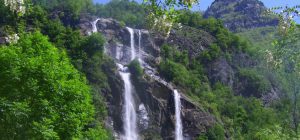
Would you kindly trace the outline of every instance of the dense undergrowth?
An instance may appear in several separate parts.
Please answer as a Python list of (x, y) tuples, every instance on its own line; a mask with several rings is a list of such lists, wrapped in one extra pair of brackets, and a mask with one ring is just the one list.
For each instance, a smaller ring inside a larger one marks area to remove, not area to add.
[(90, 11), (88, 7), (92, 6), (92, 1), (73, 0), (71, 1), (32, 1), (33, 5), (28, 6), (27, 10), (25, 15), (21, 17), (14, 13), (12, 13), (4, 6), (2, 0), (0, 4), (1, 26), (1, 35), (6, 36), (17, 32), (21, 39), (15, 44), (0, 47), (1, 55), (0, 63), (1, 65), (1, 77), (0, 95), (2, 112), (0, 113), (1, 119), (0, 131), (1, 139), (108, 139), (112, 138), (110, 132), (104, 128), (104, 120), (107, 114), (106, 109), (101, 93), (103, 88), (108, 88), (107, 77), (101, 68), (105, 65), (109, 65), (114, 62), (103, 54), (103, 46), (105, 41), (101, 34), (93, 34), (87, 37), (82, 36), (80, 31), (74, 27), (78, 23), (80, 13)]

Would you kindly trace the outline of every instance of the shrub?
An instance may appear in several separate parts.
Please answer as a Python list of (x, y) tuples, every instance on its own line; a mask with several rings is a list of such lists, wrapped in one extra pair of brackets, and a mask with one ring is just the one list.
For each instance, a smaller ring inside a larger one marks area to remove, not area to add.
[(128, 67), (130, 71), (134, 76), (139, 77), (143, 75), (143, 70), (141, 66), (140, 65), (139, 61), (136, 59), (134, 59), (129, 65)]
[(207, 133), (207, 138), (210, 140), (224, 140), (225, 138), (224, 130), (222, 126), (219, 124), (215, 124), (212, 128), (211, 127)]

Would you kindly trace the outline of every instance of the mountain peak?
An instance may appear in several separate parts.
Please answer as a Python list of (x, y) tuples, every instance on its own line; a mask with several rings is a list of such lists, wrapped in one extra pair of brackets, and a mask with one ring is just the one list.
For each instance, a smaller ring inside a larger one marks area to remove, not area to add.
[(213, 17), (219, 19), (223, 21), (225, 26), (232, 31), (238, 32), (239, 31), (246, 29), (261, 27), (270, 26), (275, 26), (278, 24), (278, 20), (270, 15), (266, 15), (265, 11), (267, 10), (267, 9), (261, 1), (257, 0), (215, 0), (212, 4), (207, 10), (204, 15), (204, 17), (208, 18), (209, 17)]

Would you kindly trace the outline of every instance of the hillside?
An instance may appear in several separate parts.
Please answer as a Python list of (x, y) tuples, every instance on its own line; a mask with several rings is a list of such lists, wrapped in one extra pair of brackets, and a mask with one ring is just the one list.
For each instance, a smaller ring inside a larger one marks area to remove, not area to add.
[[(271, 44), (272, 40), (278, 37), (273, 26), (276, 20), (261, 15), (264, 8), (263, 4), (254, 0), (217, 0), (209, 10), (218, 13), (221, 18), (230, 19), (227, 24), (215, 18), (203, 18), (199, 13), (188, 10), (175, 11), (180, 13), (167, 38), (159, 32), (146, 28), (147, 7), (129, 0), (114, 0), (106, 4), (93, 4), (91, 0), (34, 0), (18, 6), (28, 6), (22, 11), (17, 7), (9, 6), (0, 0), (0, 140), (39, 139), (68, 140), (113, 140), (222, 140), (226, 139), (249, 140), (273, 140), (280, 139), (287, 140), (299, 138), (298, 118), (299, 114), (298, 78), (297, 71), (290, 70), (299, 66), (287, 57), (283, 63), (289, 67), (278, 68), (272, 67), (269, 60), (286, 53), (296, 59), (300, 54), (299, 44), (287, 44), (296, 40), (300, 33), (290, 34), (290, 42), (281, 41)], [(286, 51), (276, 51), (275, 45), (287, 43)], [(268, 57), (264, 54), (266, 49), (273, 51)], [(235, 33), (226, 28), (233, 25), (230, 29), (243, 32)], [(253, 10), (257, 13), (252, 15), (248, 10)], [(11, 10), (16, 7), (17, 11)]]

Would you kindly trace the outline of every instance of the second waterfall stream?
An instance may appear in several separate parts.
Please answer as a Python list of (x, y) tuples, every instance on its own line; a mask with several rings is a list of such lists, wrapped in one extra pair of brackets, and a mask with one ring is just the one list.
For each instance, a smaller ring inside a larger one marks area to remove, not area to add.
[(175, 126), (175, 139), (178, 140), (183, 140), (182, 129), (181, 111), (181, 106), (180, 95), (176, 89), (172, 92), (174, 92), (175, 110), (175, 117), (176, 121)]

